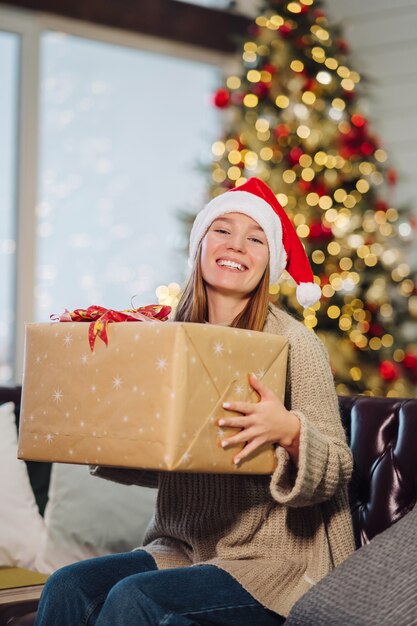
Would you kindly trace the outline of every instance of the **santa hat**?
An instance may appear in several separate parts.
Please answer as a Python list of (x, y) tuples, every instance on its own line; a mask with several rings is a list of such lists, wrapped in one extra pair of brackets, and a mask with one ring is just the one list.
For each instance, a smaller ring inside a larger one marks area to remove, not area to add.
[(320, 287), (314, 283), (313, 273), (306, 253), (292, 223), (271, 189), (260, 179), (253, 177), (243, 184), (216, 197), (207, 204), (196, 216), (190, 235), (190, 243), (189, 264), (191, 268), (196, 256), (199, 243), (214, 220), (224, 214), (235, 212), (246, 214), (257, 222), (262, 228), (267, 238), (270, 257), (270, 284), (277, 283), (285, 268), (297, 284), (296, 295), (298, 302), (304, 307), (311, 306), (320, 299), (321, 295)]

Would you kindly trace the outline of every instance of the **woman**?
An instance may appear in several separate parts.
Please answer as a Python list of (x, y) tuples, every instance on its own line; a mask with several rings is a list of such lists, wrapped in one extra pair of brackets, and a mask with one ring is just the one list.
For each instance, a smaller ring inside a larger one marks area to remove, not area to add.
[[(228, 325), (286, 335), (290, 343), (285, 406), (263, 382), (251, 374), (249, 381), (260, 397), (259, 403), (233, 402), (224, 405), (225, 414), (218, 424), (236, 428), (236, 434), (222, 440), (222, 446), (236, 446), (235, 464), (264, 444), (269, 442), (275, 446), (278, 465), (272, 476), (160, 473), (95, 467), (92, 473), (121, 482), (159, 488), (156, 512), (145, 537), (144, 547), (129, 553), (96, 558), (66, 567), (51, 576), (42, 595), (36, 625), (41, 626), (109, 625), (120, 626), (168, 624), (182, 626), (201, 624), (273, 626), (282, 623), (295, 601), (351, 553), (354, 547), (346, 489), (351, 472), (351, 456), (340, 421), (337, 398), (326, 352), (315, 334), (278, 307), (268, 304), (268, 288), (286, 268), (298, 284), (297, 296), (303, 307), (313, 304), (320, 294), (301, 243), (289, 219), (268, 186), (256, 177), (212, 200), (196, 217), (190, 237), (190, 262), (193, 269), (176, 312), (175, 320)], [(238, 412), (240, 417), (227, 416), (228, 411)]]

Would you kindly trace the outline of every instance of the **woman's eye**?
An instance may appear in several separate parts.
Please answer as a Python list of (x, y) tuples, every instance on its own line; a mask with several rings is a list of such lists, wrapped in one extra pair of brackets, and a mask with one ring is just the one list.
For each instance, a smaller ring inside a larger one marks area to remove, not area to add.
[(263, 244), (263, 241), (262, 241), (257, 238), (254, 237), (250, 238), (250, 239), (258, 243)]
[(216, 231), (214, 232), (225, 233), (227, 234), (229, 232), (224, 229), (219, 228), (214, 230)]

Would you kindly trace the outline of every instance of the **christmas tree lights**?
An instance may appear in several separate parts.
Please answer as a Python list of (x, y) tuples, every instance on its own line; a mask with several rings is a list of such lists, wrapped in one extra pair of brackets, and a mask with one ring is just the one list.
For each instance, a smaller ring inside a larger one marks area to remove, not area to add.
[[(225, 133), (212, 147), (211, 196), (215, 196), (256, 175), (269, 184), (292, 219), (311, 259), (315, 280), (322, 290), (322, 301), (303, 312), (305, 326), (316, 329), (328, 347), (339, 393), (361, 393), (370, 395), (415, 396), (417, 380), (417, 282), (404, 254), (404, 249), (415, 234), (416, 225), (409, 216), (407, 209), (393, 206), (393, 194), (397, 179), (396, 171), (389, 166), (387, 154), (362, 111), (361, 99), (366, 95), (361, 75), (350, 65), (348, 44), (337, 29), (331, 26), (321, 4), (312, 0), (293, 2), (269, 0), (256, 20), (241, 50), (241, 73), (227, 77), (213, 97), (214, 105), (223, 111)], [(296, 314), (301, 315), (295, 296), (295, 285), (287, 275), (280, 283), (271, 287), (271, 299), (279, 301)]]

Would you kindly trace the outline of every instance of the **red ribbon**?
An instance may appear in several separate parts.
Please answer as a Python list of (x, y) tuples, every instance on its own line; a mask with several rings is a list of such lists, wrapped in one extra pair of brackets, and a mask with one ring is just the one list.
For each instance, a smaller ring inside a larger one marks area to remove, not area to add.
[(52, 314), (49, 319), (60, 322), (90, 322), (88, 337), (91, 351), (93, 351), (96, 337), (100, 337), (107, 347), (108, 343), (107, 324), (111, 322), (152, 321), (166, 321), (171, 310), (171, 307), (166, 305), (152, 304), (128, 310), (118, 311), (98, 306), (93, 305), (85, 309), (76, 309), (71, 312), (67, 309), (60, 315)]

